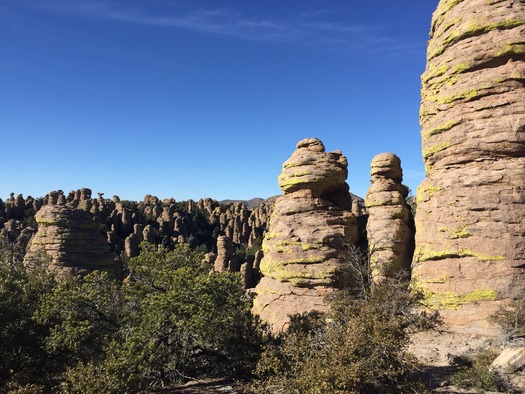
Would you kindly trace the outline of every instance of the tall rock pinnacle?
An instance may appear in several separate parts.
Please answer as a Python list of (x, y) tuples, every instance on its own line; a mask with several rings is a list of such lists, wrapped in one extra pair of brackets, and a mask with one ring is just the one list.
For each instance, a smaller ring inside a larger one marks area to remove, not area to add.
[(324, 146), (320, 140), (312, 138), (300, 141), (297, 145), (297, 149), (283, 165), (283, 170), (279, 178), (279, 184), (284, 193), (276, 202), (267, 232), (263, 242), (264, 256), (259, 267), (264, 276), (255, 289), (257, 295), (254, 301), (254, 310), (277, 331), (285, 328), (291, 314), (327, 309), (325, 297), (339, 286), (342, 279), (338, 275), (348, 245), (357, 242), (357, 227), (355, 217), (351, 211), (352, 200), (345, 181), (347, 174), (347, 159), (340, 151), (326, 152)]
[(408, 271), (410, 267), (414, 248), (414, 226), (412, 214), (406, 200), (408, 193), (408, 188), (402, 184), (402, 177), (401, 160), (394, 153), (383, 153), (374, 157), (371, 163), (371, 185), (364, 201), (369, 215), (367, 225), (367, 231), (372, 269), (372, 278), (376, 281), (389, 277), (394, 277), (404, 270)]
[(439, 310), (444, 319), (452, 328), (481, 333), (495, 332), (486, 318), (512, 298), (524, 294), (525, 286), (525, 2), (521, 0), (441, 0), (434, 14), (427, 54), (427, 66), (422, 78), (422, 98), (420, 116), (423, 153), (427, 176), (418, 189), (416, 224), (416, 249), (413, 264), (413, 284), (424, 291), (430, 304)]

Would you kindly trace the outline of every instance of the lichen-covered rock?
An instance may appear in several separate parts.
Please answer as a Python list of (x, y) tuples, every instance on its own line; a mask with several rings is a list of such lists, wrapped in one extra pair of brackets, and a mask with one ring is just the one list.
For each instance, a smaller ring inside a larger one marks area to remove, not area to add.
[(337, 289), (342, 279), (338, 274), (348, 246), (357, 240), (357, 228), (355, 218), (351, 211), (352, 203), (346, 182), (347, 161), (341, 152), (325, 152), (322, 142), (317, 139), (307, 139), (297, 143), (297, 149), (283, 165), (283, 171), (279, 178), (279, 184), (284, 193), (275, 203), (268, 230), (264, 238), (263, 245), (264, 256), (260, 264), (260, 269), (264, 277), (255, 289), (254, 311), (271, 324), (274, 330), (280, 330), (286, 327), (290, 314), (328, 309), (324, 296)]
[(116, 276), (116, 265), (108, 243), (104, 236), (99, 231), (99, 223), (93, 220), (93, 216), (87, 212), (64, 205), (47, 205), (39, 210), (35, 217), (38, 224), (38, 230), (31, 241), (25, 260), (28, 261), (42, 254), (50, 259), (50, 267), (63, 274), (87, 273), (94, 270), (104, 270)]
[(409, 193), (407, 187), (401, 184), (402, 178), (401, 160), (394, 153), (383, 153), (374, 157), (371, 163), (371, 184), (364, 202), (368, 212), (367, 233), (372, 269), (372, 277), (376, 282), (386, 277), (394, 277), (403, 270), (409, 270), (413, 255), (414, 247), (414, 237), (413, 218), (409, 207), (405, 199)]
[(422, 98), (420, 115), (423, 153), (427, 176), (417, 192), (416, 245), (413, 266), (414, 285), (424, 291), (430, 304), (439, 310), (444, 319), (452, 328), (489, 334), (495, 332), (487, 318), (511, 298), (524, 295), (525, 287), (525, 80), (525, 2), (514, 0), (441, 0), (433, 16), (431, 34), (427, 55), (427, 66), (422, 78)]
[(326, 192), (330, 192), (340, 188), (347, 178), (347, 159), (340, 151), (330, 152), (325, 152), (325, 148), (322, 142), (315, 138), (311, 138), (300, 141), (297, 145), (297, 149), (287, 161), (283, 165), (282, 173), (279, 176), (279, 186), (284, 193), (289, 193), (303, 189), (307, 189), (311, 190), (318, 196)]

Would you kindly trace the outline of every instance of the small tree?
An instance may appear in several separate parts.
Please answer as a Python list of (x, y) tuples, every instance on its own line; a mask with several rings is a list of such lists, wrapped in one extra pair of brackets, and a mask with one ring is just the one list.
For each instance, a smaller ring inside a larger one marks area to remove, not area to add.
[[(174, 251), (143, 245), (141, 254), (129, 261), (129, 277), (121, 287), (117, 287), (99, 274), (85, 277), (78, 291), (66, 286), (49, 298), (45, 314), (54, 315), (61, 306), (68, 305), (65, 314), (57, 316), (60, 323), (54, 324), (49, 342), (56, 349), (59, 343), (65, 344), (79, 362), (69, 369), (61, 386), (63, 391), (72, 393), (101, 392), (106, 393), (139, 392), (147, 387), (157, 387), (209, 375), (232, 376), (246, 376), (254, 368), (260, 352), (261, 340), (259, 328), (251, 313), (237, 274), (210, 272), (209, 268), (201, 264), (201, 256), (194, 253), (186, 246), (176, 247)], [(86, 345), (98, 350), (91, 354), (85, 350)], [(74, 343), (80, 344), (78, 349), (72, 347)], [(90, 291), (81, 290), (86, 286)]]

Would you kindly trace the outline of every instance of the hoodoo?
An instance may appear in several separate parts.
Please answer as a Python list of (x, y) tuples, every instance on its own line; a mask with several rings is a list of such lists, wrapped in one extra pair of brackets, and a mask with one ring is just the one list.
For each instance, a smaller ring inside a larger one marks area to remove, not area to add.
[(368, 212), (367, 233), (372, 269), (372, 280), (379, 281), (386, 277), (395, 277), (404, 272), (409, 272), (414, 249), (414, 225), (411, 211), (406, 201), (409, 189), (401, 183), (403, 178), (400, 158), (392, 153), (383, 153), (374, 157), (371, 163), (371, 184), (366, 197), (365, 202)]
[(452, 329), (489, 334), (496, 331), (487, 318), (511, 299), (524, 294), (525, 286), (525, 2), (514, 0), (441, 0), (433, 16), (426, 69), (422, 77), (422, 98), (420, 115), (423, 156), (426, 168), (426, 178), (417, 190), (416, 249), (413, 264), (413, 284), (424, 291), (430, 305), (439, 310), (445, 321)]
[(326, 152), (324, 146), (320, 140), (313, 138), (300, 141), (297, 145), (297, 149), (283, 165), (283, 170), (279, 178), (279, 185), (284, 194), (276, 201), (268, 229), (263, 242), (264, 257), (259, 267), (264, 276), (255, 289), (257, 295), (254, 301), (254, 310), (277, 331), (285, 328), (291, 314), (307, 312), (314, 310), (324, 311), (328, 308), (325, 297), (337, 288), (341, 279), (338, 274), (349, 244), (355, 243), (357, 239), (357, 227), (355, 217), (351, 211), (352, 201), (348, 186), (345, 181), (347, 176), (347, 159), (340, 151)]

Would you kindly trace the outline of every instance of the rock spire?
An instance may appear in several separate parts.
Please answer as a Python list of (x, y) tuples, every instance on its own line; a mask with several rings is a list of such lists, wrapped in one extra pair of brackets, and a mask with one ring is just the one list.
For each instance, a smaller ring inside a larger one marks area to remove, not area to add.
[(279, 177), (279, 184), (284, 194), (276, 201), (268, 229), (263, 242), (264, 256), (260, 264), (260, 270), (264, 276), (256, 287), (255, 291), (257, 295), (254, 302), (254, 311), (271, 324), (274, 330), (280, 330), (286, 327), (290, 314), (306, 312), (314, 310), (326, 310), (327, 306), (324, 297), (335, 290), (341, 283), (342, 278), (337, 275), (349, 244), (355, 243), (357, 239), (357, 227), (355, 217), (352, 211), (352, 200), (345, 182), (347, 175), (347, 159), (340, 151), (326, 152), (324, 146), (320, 140), (313, 138), (300, 141), (297, 145), (297, 149), (283, 165), (282, 173)]
[(525, 2), (514, 0), (441, 0), (433, 16), (426, 69), (422, 77), (422, 97), (420, 117), (426, 178), (418, 189), (416, 224), (417, 229), (413, 273), (414, 285), (425, 292), (428, 302), (437, 309), (452, 328), (481, 333), (495, 333), (487, 319), (494, 311), (514, 297), (522, 296), (525, 290), (525, 36)]
[(401, 160), (394, 153), (383, 153), (374, 157), (371, 163), (371, 185), (365, 199), (365, 204), (368, 211), (367, 234), (372, 267), (373, 267), (372, 278), (376, 281), (386, 277), (393, 277), (397, 275), (403, 270), (409, 271), (414, 249), (414, 225), (411, 211), (405, 199), (408, 195), (408, 188), (402, 184), (402, 177)]

